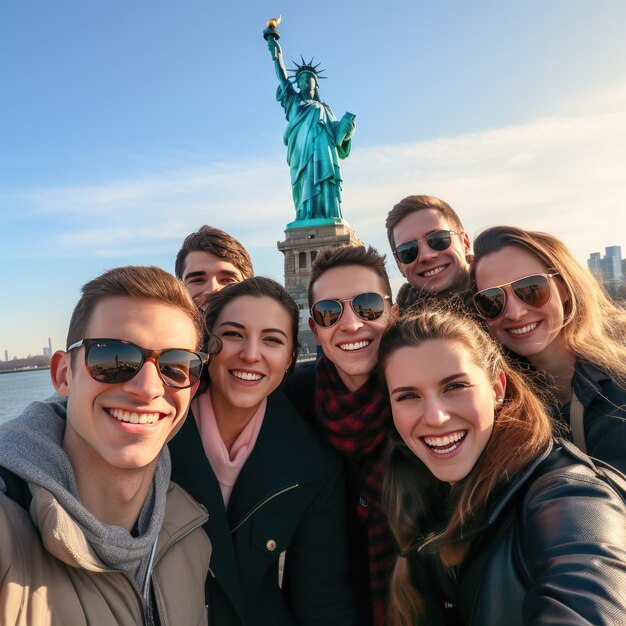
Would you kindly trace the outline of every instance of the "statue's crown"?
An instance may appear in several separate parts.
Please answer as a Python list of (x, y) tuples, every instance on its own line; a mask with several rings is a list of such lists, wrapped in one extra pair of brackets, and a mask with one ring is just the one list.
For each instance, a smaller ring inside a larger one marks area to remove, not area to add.
[(289, 71), (291, 72), (290, 80), (295, 83), (300, 75), (305, 72), (309, 72), (316, 76), (317, 80), (328, 78), (319, 74), (327, 70), (323, 69), (318, 70), (320, 63), (313, 65), (314, 60), (313, 58), (307, 63), (301, 55), (302, 64), (298, 64), (298, 63), (292, 60), (295, 67)]

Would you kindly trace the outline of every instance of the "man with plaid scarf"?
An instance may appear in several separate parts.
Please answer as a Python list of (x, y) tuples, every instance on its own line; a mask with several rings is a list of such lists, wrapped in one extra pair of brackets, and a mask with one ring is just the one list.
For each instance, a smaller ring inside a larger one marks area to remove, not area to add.
[(314, 367), (304, 367), (296, 371), (287, 382), (285, 391), (301, 414), (316, 425), (327, 442), (344, 456), (348, 481), (348, 503), (352, 582), (356, 598), (369, 598), (370, 602), (360, 604), (358, 626), (382, 626), (385, 618), (385, 593), (396, 547), (381, 509), (382, 473), (382, 454), (391, 413), (387, 397), (382, 394), (375, 371), (380, 338), (397, 313), (397, 307), (391, 303), (391, 287), (385, 268), (385, 258), (371, 247), (347, 245), (320, 250), (313, 264), (308, 294), (311, 311), (310, 327), (324, 353)]

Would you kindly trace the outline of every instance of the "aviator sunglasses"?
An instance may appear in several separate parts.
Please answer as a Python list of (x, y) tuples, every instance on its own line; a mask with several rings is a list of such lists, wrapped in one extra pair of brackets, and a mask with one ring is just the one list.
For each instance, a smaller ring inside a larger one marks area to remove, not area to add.
[(523, 303), (534, 308), (540, 308), (546, 306), (551, 300), (551, 291), (548, 279), (558, 275), (558, 271), (553, 273), (535, 274), (521, 278), (511, 282), (479, 291), (473, 297), (474, 304), (480, 316), (487, 320), (494, 320), (501, 316), (505, 310), (507, 297), (503, 287), (510, 286), (515, 297)]
[(128, 382), (139, 372), (147, 360), (153, 360), (162, 381), (167, 386), (179, 389), (189, 388), (195, 384), (200, 377), (204, 364), (208, 362), (209, 354), (183, 349), (148, 350), (126, 340), (94, 338), (92, 339), (83, 339), (69, 346), (67, 352), (81, 347), (85, 347), (85, 363), (87, 371), (94, 380), (108, 384), (115, 384)]
[(340, 320), (343, 314), (344, 308), (342, 302), (350, 302), (353, 312), (361, 319), (367, 321), (372, 321), (381, 317), (384, 312), (385, 300), (390, 299), (390, 296), (383, 296), (377, 293), (362, 293), (350, 298), (332, 299), (327, 299), (318, 301), (311, 307), (310, 312), (311, 316), (316, 324), (321, 327), (328, 327), (332, 326)]
[(451, 244), (451, 235), (462, 234), (453, 231), (445, 230), (440, 230), (432, 233), (423, 239), (408, 241), (398, 246), (393, 253), (402, 264), (408, 264), (414, 261), (419, 256), (419, 243), (425, 241), (430, 248), (435, 251), (442, 251), (448, 249)]

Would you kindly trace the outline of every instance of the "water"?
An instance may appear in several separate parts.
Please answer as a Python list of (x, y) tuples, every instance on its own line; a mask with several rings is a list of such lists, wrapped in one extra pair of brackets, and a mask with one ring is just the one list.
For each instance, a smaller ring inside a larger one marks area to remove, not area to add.
[(0, 374), (0, 424), (21, 414), (28, 404), (36, 400), (43, 400), (49, 397), (55, 392), (50, 377), (50, 371), (46, 370), (30, 370), (4, 374)]

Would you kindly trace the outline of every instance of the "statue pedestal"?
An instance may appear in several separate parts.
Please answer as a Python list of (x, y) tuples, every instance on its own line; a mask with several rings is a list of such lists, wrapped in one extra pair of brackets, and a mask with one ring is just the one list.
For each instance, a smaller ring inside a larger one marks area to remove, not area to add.
[(284, 255), (284, 285), (298, 305), (300, 312), (299, 338), (302, 350), (301, 354), (306, 357), (308, 348), (308, 354), (316, 354), (316, 342), (308, 322), (309, 316), (308, 289), (311, 272), (311, 265), (319, 250), (325, 247), (335, 247), (346, 244), (361, 245), (361, 241), (345, 221), (337, 218), (324, 218), (291, 222), (286, 226), (285, 235), (285, 240), (277, 243), (277, 247)]

